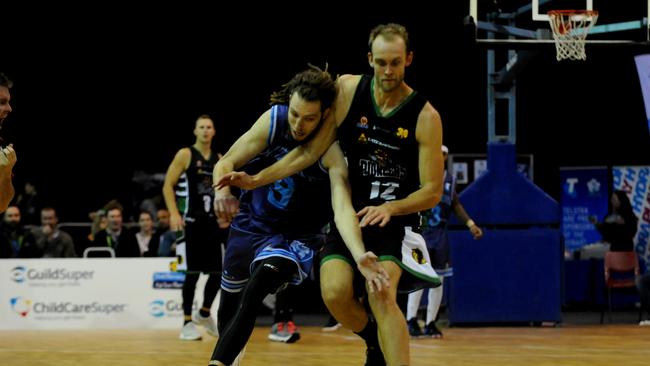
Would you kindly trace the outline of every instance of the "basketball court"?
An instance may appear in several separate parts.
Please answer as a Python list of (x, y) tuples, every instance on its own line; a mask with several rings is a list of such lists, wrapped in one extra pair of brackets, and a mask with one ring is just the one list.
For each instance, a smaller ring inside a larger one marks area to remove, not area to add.
[[(515, 1), (469, 0), (465, 27), (468, 41), (485, 51), (479, 55), (487, 58), (487, 106), (488, 143), (511, 144), (513, 149), (487, 157), (495, 162), (513, 153), (516, 140), (517, 74), (539, 52), (556, 54), (557, 62), (575, 63), (577, 73), (581, 61), (589, 60), (591, 49), (608, 49), (615, 53), (622, 47), (650, 50), (648, 23), (650, 16), (650, 0), (621, 1), (603, 0), (527, 0)], [(475, 323), (475, 326), (445, 327), (443, 340), (419, 339), (411, 341), (411, 365), (482, 365), (491, 366), (526, 365), (647, 365), (650, 361), (650, 327), (638, 326), (636, 322), (621, 324), (574, 324), (561, 321), (560, 277), (559, 234), (553, 231), (559, 241), (546, 259), (556, 267), (543, 269), (556, 276), (537, 289), (525, 277), (519, 286), (515, 276), (509, 277), (514, 293), (504, 295), (531, 302), (526, 290), (538, 295), (550, 290), (553, 296), (542, 299), (553, 303), (541, 310), (516, 307), (499, 309), (507, 324), (509, 313), (531, 317), (530, 322), (549, 321), (553, 326), (493, 326), (496, 321), (485, 314), (456, 313), (455, 324)], [(160, 329), (0, 330), (0, 365), (17, 366), (53, 365), (61, 366), (74, 365), (97, 366), (103, 365), (150, 366), (207, 365), (217, 339), (204, 334), (203, 340), (194, 342), (180, 341), (176, 329)], [(268, 326), (257, 326), (251, 338), (242, 364), (247, 366), (276, 365), (308, 366), (329, 365), (363, 365), (365, 345), (359, 337), (343, 328), (328, 334), (316, 326), (300, 327), (302, 339), (294, 345), (267, 341)], [(538, 216), (523, 217), (516, 230), (507, 229), (508, 220), (499, 221), (499, 213), (467, 205), (470, 212), (483, 212), (494, 221), (490, 224), (509, 235), (519, 235), (523, 226), (549, 223), (551, 215), (543, 217), (545, 204), (541, 202)], [(489, 287), (495, 279), (494, 288), (503, 288), (501, 279), (476, 278), (477, 283), (463, 282), (464, 288), (453, 289), (456, 301), (468, 303), (478, 286)], [(455, 280), (461, 282), (463, 278), (462, 260), (455, 258)], [(517, 257), (523, 262), (544, 263), (537, 252), (529, 258)], [(518, 201), (533, 205), (534, 198), (522, 196)], [(491, 303), (477, 303), (476, 309), (488, 310)], [(469, 188), (468, 198), (474, 192)], [(549, 212), (558, 208), (549, 206)]]
[[(443, 340), (420, 339), (411, 341), (411, 366), (481, 365), (490, 366), (593, 365), (647, 365), (650, 354), (650, 328), (633, 325), (567, 325), (559, 328), (510, 327), (447, 328)], [(177, 330), (86, 330), (82, 331), (26, 331), (0, 332), (0, 363), (9, 366), (31, 366), (46, 365), (69, 366), (75, 365), (96, 366), (112, 365), (131, 366), (154, 366), (207, 365), (216, 340), (209, 337), (197, 342), (182, 342), (177, 339)], [(351, 332), (341, 329), (332, 333), (321, 332), (319, 327), (301, 327), (302, 339), (294, 345), (267, 341), (268, 327), (257, 327), (249, 341), (242, 365), (254, 366), (273, 365), (311, 366), (328, 365), (363, 365), (365, 348), (362, 341)]]

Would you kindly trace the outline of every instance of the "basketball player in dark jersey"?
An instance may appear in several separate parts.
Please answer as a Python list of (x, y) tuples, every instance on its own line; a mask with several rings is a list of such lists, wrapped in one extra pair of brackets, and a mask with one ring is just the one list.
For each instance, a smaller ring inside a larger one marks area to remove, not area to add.
[[(184, 322), (179, 338), (183, 340), (200, 340), (201, 336), (194, 323), (203, 325), (210, 334), (216, 336), (218, 331), (209, 312), (219, 288), (222, 260), (221, 245), (228, 233), (219, 227), (212, 206), (213, 197), (212, 180), (212, 171), (219, 155), (212, 149), (211, 143), (215, 133), (214, 123), (208, 115), (202, 115), (196, 120), (194, 132), (196, 140), (192, 146), (180, 149), (168, 169), (163, 188), (165, 202), (170, 213), (170, 228), (178, 233), (176, 252), (184, 263), (179, 263), (179, 268), (186, 270), (186, 275), (182, 290)], [(210, 274), (205, 286), (202, 308), (192, 315), (192, 308), (196, 285), (201, 272)]]
[[(299, 284), (310, 272), (315, 253), (321, 248), (324, 242), (322, 231), (331, 219), (332, 213), (355, 264), (372, 284), (371, 290), (381, 291), (387, 283), (383, 269), (377, 264), (375, 255), (365, 251), (358, 222), (350, 199), (345, 161), (337, 143), (332, 145), (320, 160), (299, 173), (253, 190), (242, 191), (239, 202), (239, 211), (232, 219), (222, 278), (222, 296), (218, 314), (220, 335), (209, 365), (231, 365), (246, 343), (253, 329), (258, 309), (267, 295), (278, 291), (288, 284)], [(307, 141), (329, 112), (337, 87), (328, 72), (312, 68), (298, 74), (278, 92), (271, 96), (273, 106), (259, 118), (249, 131), (242, 136), (216, 165), (214, 173), (215, 180), (245, 164), (244, 171), (251, 175), (280, 159), (294, 147)], [(219, 212), (228, 211), (219, 206), (234, 203), (227, 186), (215, 192), (215, 210)]]
[[(217, 184), (227, 184), (250, 189), (292, 174), (313, 163), (334, 138), (336, 125), (341, 147), (347, 158), (353, 202), (363, 229), (363, 238), (367, 248), (378, 255), (380, 263), (389, 273), (391, 285), (387, 294), (369, 293), (368, 300), (377, 325), (368, 317), (364, 308), (351, 291), (354, 273), (344, 249), (335, 231), (329, 236), (321, 266), (321, 287), (325, 302), (331, 312), (344, 326), (360, 335), (368, 343), (366, 365), (381, 365), (384, 361), (378, 351), (375, 330), (377, 326), (384, 360), (391, 365), (409, 365), (409, 336), (404, 316), (396, 302), (396, 290), (411, 291), (423, 286), (436, 287), (440, 282), (431, 266), (424, 241), (420, 235), (406, 229), (418, 225), (417, 212), (436, 206), (442, 194), (443, 161), (440, 152), (442, 141), (442, 125), (438, 112), (404, 81), (406, 67), (412, 63), (414, 53), (409, 49), (408, 32), (400, 24), (385, 24), (373, 28), (369, 38), (368, 61), (374, 72), (372, 76), (344, 75), (339, 78), (333, 118), (325, 123), (322, 130), (308, 143), (296, 148), (276, 164), (252, 176), (237, 172), (224, 176)], [(419, 276), (405, 269), (415, 258), (415, 262), (410, 264), (422, 271)]]
[[(16, 155), (12, 144), (5, 145), (0, 137), (0, 213), (4, 212), (13, 198), (15, 193), (12, 181), (12, 171), (16, 161)], [(0, 130), (5, 119), (12, 110), (10, 103), (11, 98), (10, 91), (13, 83), (2, 73), (0, 73)]]
[[(424, 334), (422, 331), (417, 320), (417, 313), (423, 293), (423, 289), (408, 294), (408, 301), (406, 318), (408, 323), (409, 334), (413, 337), (425, 336), (435, 338), (442, 338), (442, 333), (437, 327), (435, 322), (440, 306), (443, 294), (442, 282), (444, 277), (452, 276), (453, 271), (449, 264), (449, 245), (447, 225), (451, 217), (452, 212), (458, 217), (459, 221), (464, 222), (475, 239), (480, 239), (483, 234), (481, 230), (468, 215), (460, 201), (456, 192), (456, 180), (452, 174), (445, 170), (444, 177), (443, 194), (439, 203), (434, 208), (420, 212), (420, 225), (421, 233), (425, 240), (431, 261), (434, 269), (441, 278), (441, 286), (434, 289), (429, 289)], [(442, 150), (443, 160), (446, 161), (448, 154), (448, 148), (443, 145)]]

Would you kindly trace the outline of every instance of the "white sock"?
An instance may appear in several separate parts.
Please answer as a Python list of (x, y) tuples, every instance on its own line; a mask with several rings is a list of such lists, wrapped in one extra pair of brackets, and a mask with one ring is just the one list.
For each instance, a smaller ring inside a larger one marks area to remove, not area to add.
[(417, 312), (419, 308), (421, 300), (423, 294), (423, 290), (419, 290), (409, 294), (408, 297), (407, 312), (406, 317), (407, 321), (413, 318), (417, 318)]
[(429, 289), (428, 302), (427, 309), (426, 324), (433, 322), (436, 318), (441, 304), (443, 293), (443, 286), (442, 281), (440, 286), (434, 289)]

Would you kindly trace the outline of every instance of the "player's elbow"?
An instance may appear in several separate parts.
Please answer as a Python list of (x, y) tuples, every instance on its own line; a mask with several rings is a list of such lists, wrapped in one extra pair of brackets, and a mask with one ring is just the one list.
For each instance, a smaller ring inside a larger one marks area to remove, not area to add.
[(429, 209), (435, 207), (440, 201), (442, 197), (442, 189), (438, 189), (431, 185), (430, 186), (424, 187), (425, 199), (424, 198), (425, 206), (427, 206), (422, 209)]
[(317, 162), (317, 161), (324, 153), (327, 147), (319, 146), (310, 147), (306, 146), (301, 146), (297, 148), (300, 154), (298, 154), (298, 158), (296, 159), (296, 163), (303, 169)]

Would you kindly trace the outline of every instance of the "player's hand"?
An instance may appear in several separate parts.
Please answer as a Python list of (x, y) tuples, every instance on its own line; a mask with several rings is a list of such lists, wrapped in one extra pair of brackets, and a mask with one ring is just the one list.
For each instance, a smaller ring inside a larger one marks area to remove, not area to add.
[(380, 292), (390, 287), (389, 276), (385, 269), (377, 262), (377, 256), (370, 251), (363, 254), (357, 261), (357, 267), (366, 280), (369, 293)]
[(239, 200), (235, 197), (226, 189), (215, 189), (215, 195), (213, 204), (215, 213), (222, 228), (226, 223), (230, 223), (239, 210)]
[(172, 214), (170, 212), (170, 229), (175, 232), (183, 231), (184, 229), (185, 224), (183, 218), (178, 213)]
[(227, 229), (230, 225), (230, 221), (222, 220), (224, 219), (217, 218), (217, 222), (220, 229)]
[(368, 226), (379, 224), (379, 227), (384, 227), (390, 220), (392, 215), (391, 211), (387, 202), (379, 206), (367, 206), (357, 213), (357, 217), (359, 218), (360, 226), (361, 228)]
[(17, 160), (16, 153), (14, 149), (12, 143), (6, 147), (1, 149), (0, 150), (0, 169), (7, 171), (11, 171), (13, 168)]
[(214, 186), (219, 189), (228, 186), (234, 186), (242, 189), (251, 190), (257, 188), (253, 177), (245, 172), (229, 172), (231, 173), (224, 174)]
[(469, 228), (469, 229), (474, 239), (476, 240), (480, 239), (483, 235), (483, 233), (481, 229), (478, 225), (474, 225)]

